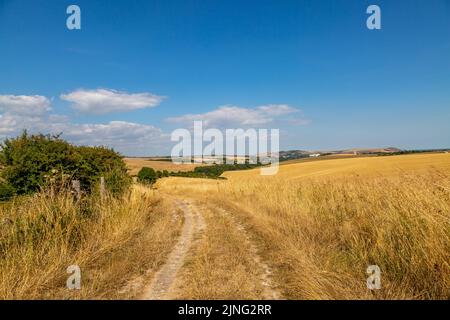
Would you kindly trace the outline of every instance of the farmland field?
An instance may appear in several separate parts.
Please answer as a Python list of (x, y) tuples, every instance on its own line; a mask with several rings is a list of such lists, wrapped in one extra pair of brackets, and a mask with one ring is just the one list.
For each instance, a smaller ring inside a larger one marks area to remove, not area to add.
[(129, 174), (133, 176), (137, 174), (142, 167), (147, 167), (152, 168), (156, 171), (161, 171), (165, 170), (170, 171), (183, 171), (181, 172), (192, 171), (196, 167), (203, 164), (175, 164), (171, 161), (159, 160), (155, 160), (147, 158), (125, 158), (124, 160), (129, 170)]
[[(283, 165), (276, 176), (259, 176), (259, 169), (223, 173), (227, 180), (215, 180), (167, 178), (157, 183), (158, 192), (174, 195), (187, 199), (205, 216), (207, 227), (197, 255), (192, 255), (184, 273), (185, 284), (179, 287), (177, 296), (187, 298), (265, 298), (263, 290), (247, 279), (262, 278), (263, 271), (257, 276), (251, 262), (256, 251), (259, 259), (268, 265), (260, 270), (270, 270), (266, 275), (271, 281), (270, 287), (281, 297), (288, 299), (449, 299), (450, 275), (450, 154), (430, 154), (326, 160)], [(366, 288), (366, 268), (370, 265), (380, 266), (382, 276), (382, 290), (371, 291)], [(257, 249), (245, 251), (245, 239), (249, 239)]]
[[(276, 177), (285, 180), (312, 177), (339, 177), (351, 174), (375, 177), (398, 175), (404, 173), (415, 174), (428, 172), (434, 168), (450, 172), (450, 154), (446, 153), (431, 153), (429, 154), (403, 155), (397, 156), (369, 157), (359, 157), (340, 159), (329, 157), (301, 160), (296, 163), (290, 163), (282, 164)], [(234, 179), (246, 178), (249, 176), (259, 177), (259, 172), (257, 169), (252, 171), (229, 172), (223, 175)], [(260, 177), (264, 179), (265, 175)]]
[[(261, 177), (259, 169), (225, 172), (222, 179), (171, 177), (159, 179), (154, 186), (135, 184), (120, 197), (88, 195), (79, 203), (69, 190), (56, 194), (51, 189), (19, 197), (0, 205), (1, 230), (0, 237), (0, 297), (4, 299), (111, 299), (405, 299), (450, 299), (450, 155), (444, 153), (396, 156), (306, 159), (281, 165), (277, 175)], [(83, 273), (81, 291), (70, 291), (65, 289), (66, 267), (73, 264), (79, 265)], [(381, 269), (381, 289), (368, 290), (366, 268), (372, 264)], [(172, 164), (166, 161), (141, 161), (150, 162)]]

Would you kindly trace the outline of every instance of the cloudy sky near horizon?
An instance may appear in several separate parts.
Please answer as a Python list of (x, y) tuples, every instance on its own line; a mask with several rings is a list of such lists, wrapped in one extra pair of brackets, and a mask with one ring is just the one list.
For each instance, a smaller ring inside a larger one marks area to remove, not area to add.
[[(450, 145), (450, 0), (371, 1), (359, 0), (287, 1), (250, 0), (118, 1), (74, 1), (56, 0), (38, 1), (0, 0), (0, 139), (14, 136), (24, 129), (34, 132), (59, 133), (75, 144), (108, 145), (127, 155), (167, 155), (171, 150), (170, 133), (177, 128), (190, 128), (194, 120), (203, 120), (205, 126), (217, 128), (280, 128), (280, 148), (319, 150), (359, 147), (442, 148)], [(382, 30), (372, 32), (366, 28), (366, 8), (375, 2), (382, 9)], [(81, 7), (82, 30), (71, 31), (66, 28), (66, 9), (72, 3)]]

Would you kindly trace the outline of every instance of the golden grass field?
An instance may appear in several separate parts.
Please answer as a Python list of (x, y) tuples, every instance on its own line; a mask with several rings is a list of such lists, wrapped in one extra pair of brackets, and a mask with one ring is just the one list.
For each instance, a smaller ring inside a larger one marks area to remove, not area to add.
[[(190, 247), (172, 286), (170, 297), (194, 299), (450, 299), (450, 153), (375, 157), (360, 157), (296, 162), (281, 165), (277, 176), (260, 176), (259, 169), (224, 172), (225, 180), (201, 179), (174, 177), (160, 179), (153, 188), (137, 184), (121, 198), (88, 196), (79, 203), (69, 192), (55, 193), (49, 190), (0, 204), (0, 299), (121, 299), (138, 298), (165, 263), (180, 237), (186, 217), (176, 204), (186, 200), (192, 212), (203, 219), (205, 226), (197, 231)], [(82, 271), (82, 290), (71, 291), (66, 288), (66, 267), (78, 264)], [(375, 264), (381, 268), (381, 289), (370, 291), (366, 287), (367, 267)]]
[[(157, 183), (158, 191), (192, 198), (212, 212), (218, 212), (224, 208), (243, 224), (256, 242), (263, 258), (273, 271), (272, 277), (283, 297), (290, 299), (450, 299), (450, 154), (419, 154), (398, 156), (338, 159), (282, 165), (276, 176), (259, 176), (259, 169), (224, 173), (227, 180), (211, 180), (176, 178), (165, 178)], [(239, 291), (226, 290), (226, 281), (217, 292), (218, 277), (212, 270), (231, 263), (218, 243), (229, 243), (233, 233), (223, 225), (223, 216), (217, 215), (209, 220), (218, 224), (214, 233), (209, 233), (202, 245), (209, 250), (208, 256), (193, 257), (186, 271), (192, 281), (183, 288), (183, 297), (244, 298), (252, 289), (253, 282), (240, 282)], [(366, 267), (377, 264), (382, 272), (382, 289), (371, 291), (366, 287)], [(245, 279), (250, 270), (230, 257), (234, 264), (233, 269), (228, 268), (234, 279)], [(235, 251), (227, 248), (227, 252), (239, 252), (239, 259), (245, 261), (246, 254), (239, 251), (239, 241), (235, 241)]]
[(173, 161), (152, 160), (148, 158), (123, 158), (129, 170), (129, 174), (133, 176), (137, 175), (140, 170), (144, 167), (152, 168), (157, 171), (162, 171), (164, 170), (177, 172), (178, 170), (183, 172), (188, 171), (192, 171), (196, 167), (203, 164), (175, 164), (171, 162)]

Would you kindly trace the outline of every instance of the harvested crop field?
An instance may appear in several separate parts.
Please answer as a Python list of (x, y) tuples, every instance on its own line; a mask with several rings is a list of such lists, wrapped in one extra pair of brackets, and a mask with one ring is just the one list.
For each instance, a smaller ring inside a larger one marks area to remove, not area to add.
[(138, 173), (141, 168), (146, 167), (152, 168), (157, 171), (161, 171), (164, 170), (177, 172), (180, 171), (184, 172), (188, 171), (192, 171), (196, 167), (203, 164), (175, 164), (171, 161), (163, 160), (153, 160), (150, 158), (125, 158), (124, 160), (129, 170), (130, 175), (134, 176)]

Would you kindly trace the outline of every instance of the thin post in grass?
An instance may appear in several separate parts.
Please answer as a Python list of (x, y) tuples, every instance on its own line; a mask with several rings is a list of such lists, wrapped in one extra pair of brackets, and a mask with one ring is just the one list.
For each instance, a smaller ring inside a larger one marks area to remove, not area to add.
[(102, 175), (102, 177), (100, 177), (100, 193), (101, 199), (104, 199), (105, 193), (105, 179)]
[(80, 181), (78, 180), (73, 180), (72, 183), (72, 187), (74, 190), (78, 201), (80, 201), (81, 197), (81, 188)]

